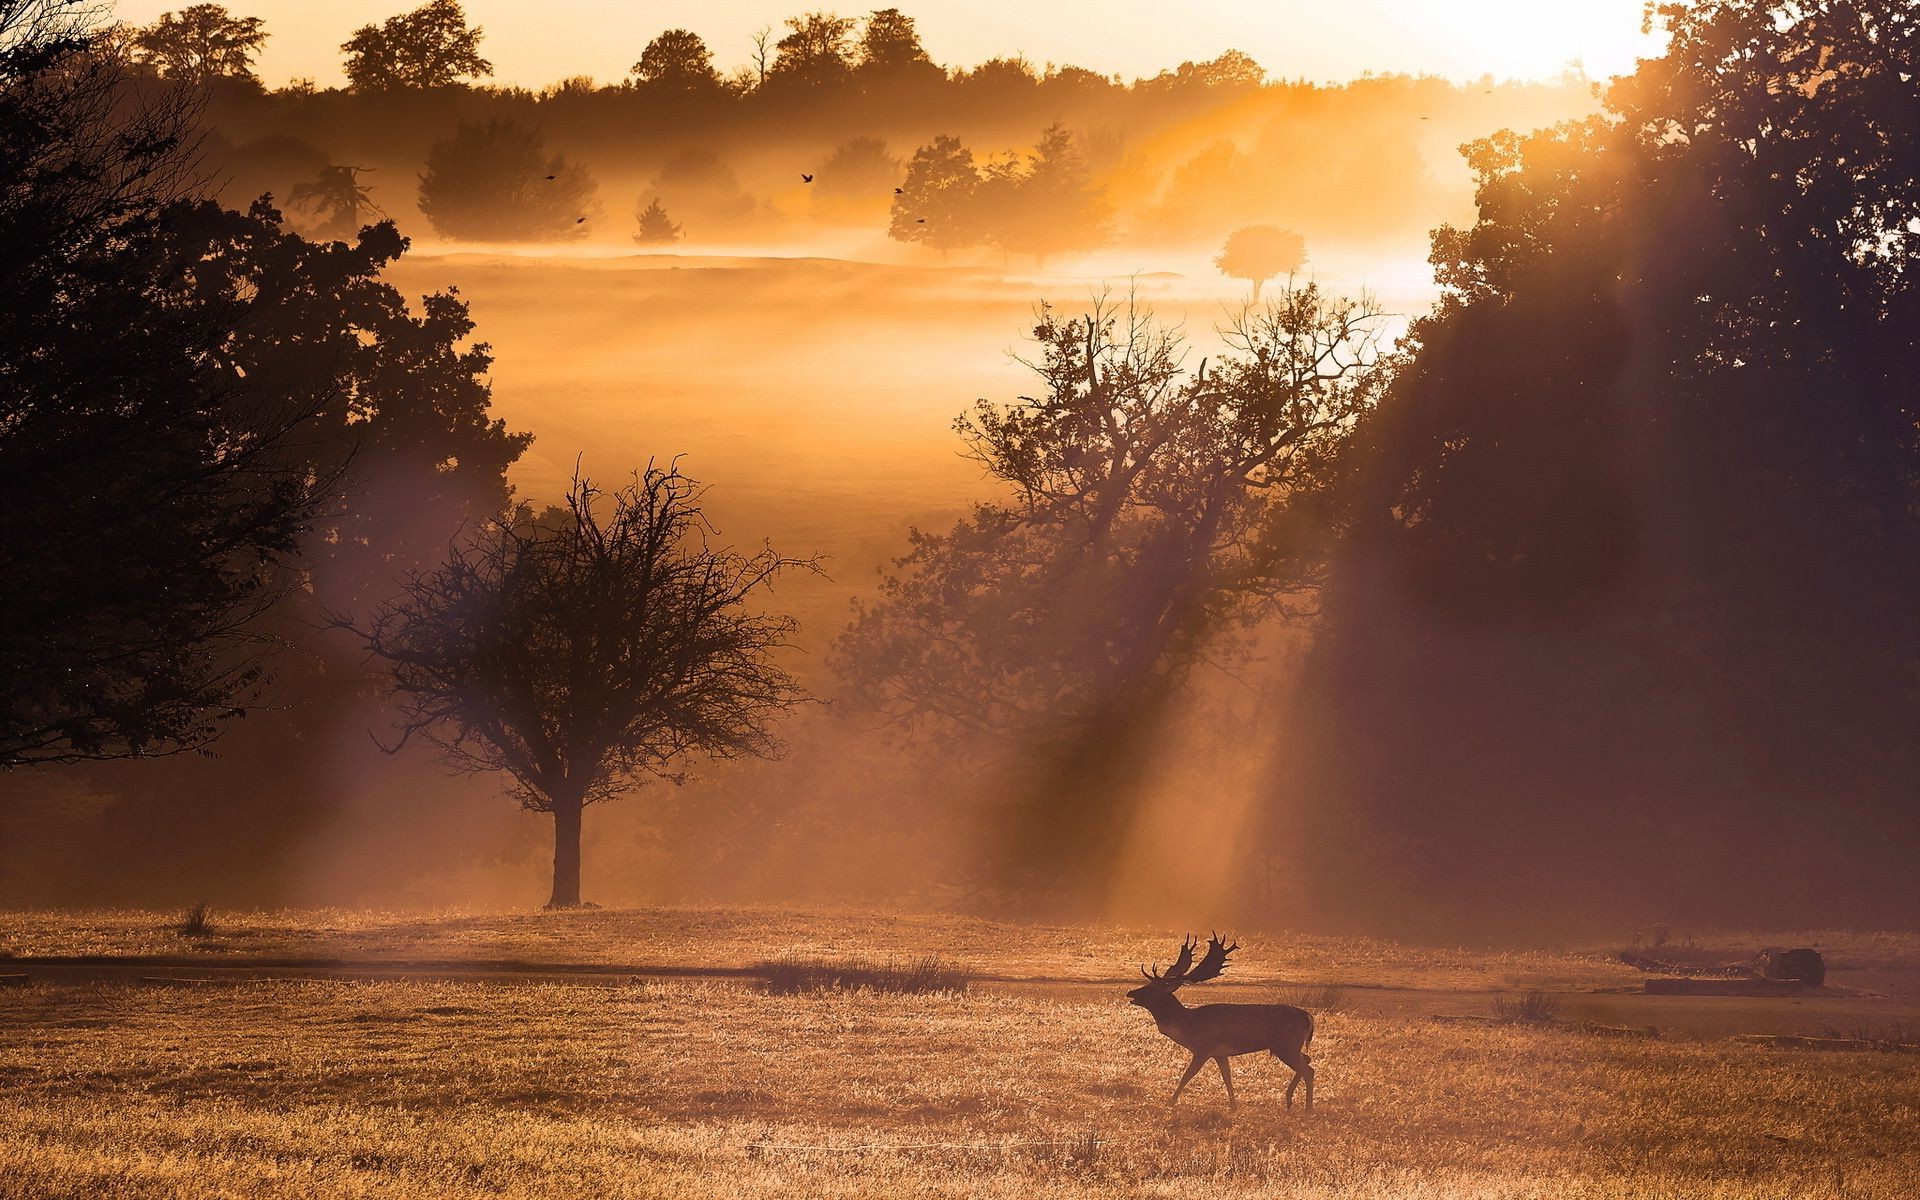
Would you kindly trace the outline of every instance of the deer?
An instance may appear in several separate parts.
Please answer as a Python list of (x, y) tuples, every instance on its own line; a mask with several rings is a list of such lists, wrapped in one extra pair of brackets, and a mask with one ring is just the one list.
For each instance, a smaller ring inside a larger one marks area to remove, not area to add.
[(1285, 1092), (1286, 1106), (1292, 1107), (1295, 1091), (1304, 1079), (1307, 1111), (1312, 1110), (1315, 1072), (1307, 1048), (1314, 1036), (1314, 1019), (1308, 1011), (1288, 1004), (1210, 1004), (1188, 1007), (1175, 994), (1184, 985), (1210, 981), (1225, 971), (1228, 956), (1239, 948), (1214, 934), (1198, 964), (1193, 963), (1198, 940), (1188, 934), (1174, 963), (1163, 972), (1139, 967), (1147, 982), (1127, 993), (1130, 1002), (1150, 1012), (1160, 1033), (1191, 1052), (1192, 1058), (1169, 1103), (1171, 1109), (1209, 1058), (1218, 1064), (1231, 1109), (1238, 1107), (1228, 1059), (1233, 1056), (1267, 1051), (1291, 1068), (1294, 1074)]

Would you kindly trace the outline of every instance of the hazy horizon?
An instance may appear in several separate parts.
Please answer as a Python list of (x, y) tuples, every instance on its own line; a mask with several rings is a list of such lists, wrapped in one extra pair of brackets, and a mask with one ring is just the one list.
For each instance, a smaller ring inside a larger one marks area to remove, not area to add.
[[(1069, 64), (1131, 80), (1237, 49), (1259, 61), (1270, 78), (1339, 83), (1369, 74), (1426, 74), (1463, 82), (1489, 75), (1501, 80), (1546, 80), (1577, 64), (1598, 81), (1631, 70), (1636, 59), (1658, 53), (1659, 37), (1641, 32), (1642, 0), (1594, 0), (1576, 5), (1544, 6), (1524, 0), (1359, 0), (1336, 6), (1302, 0), (1244, 1), (1187, 7), (1169, 19), (1167, 5), (1148, 0), (1032, 8), (953, 0), (928, 0), (900, 6), (916, 23), (929, 53), (937, 64), (969, 67), (997, 57), (1023, 56), (1037, 66)], [(723, 0), (702, 4), (633, 5), (611, 0), (561, 0), (535, 5), (506, 0), (473, 0), (463, 6), (470, 20), (486, 32), (479, 51), (495, 65), (490, 83), (536, 90), (582, 74), (603, 84), (621, 81), (651, 39), (666, 28), (687, 27), (707, 41), (723, 74), (747, 63), (754, 31), (771, 26), (778, 37), (792, 8), (772, 0)], [(405, 0), (344, 0), (319, 6), (295, 0), (256, 0), (231, 6), (236, 15), (261, 17), (271, 37), (259, 57), (258, 72), (270, 88), (308, 77), (324, 88), (343, 83), (340, 46), (358, 28), (406, 10)], [(120, 0), (112, 6), (117, 20), (140, 26), (182, 6), (173, 0)], [(865, 17), (869, 6), (843, 6), (846, 16)]]

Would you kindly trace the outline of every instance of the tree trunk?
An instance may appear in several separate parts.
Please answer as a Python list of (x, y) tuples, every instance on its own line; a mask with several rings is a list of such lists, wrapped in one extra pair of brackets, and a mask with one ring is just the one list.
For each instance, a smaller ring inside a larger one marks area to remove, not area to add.
[(1251, 299), (1251, 303), (1257, 305), (1259, 302), (1262, 289), (1265, 280), (1262, 278), (1255, 278), (1253, 283)]
[(547, 909), (580, 907), (581, 903), (580, 872), (581, 854), (582, 806), (578, 800), (564, 800), (555, 798), (552, 807), (555, 829), (552, 893)]

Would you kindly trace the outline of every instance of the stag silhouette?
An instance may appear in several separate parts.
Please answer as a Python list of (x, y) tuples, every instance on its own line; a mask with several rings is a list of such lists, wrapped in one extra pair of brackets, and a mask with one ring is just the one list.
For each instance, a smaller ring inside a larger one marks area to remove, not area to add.
[(1309, 1012), (1287, 1004), (1211, 1004), (1188, 1007), (1175, 994), (1182, 985), (1209, 981), (1224, 972), (1228, 956), (1239, 948), (1214, 934), (1199, 964), (1193, 963), (1197, 940), (1188, 935), (1173, 965), (1163, 972), (1140, 968), (1148, 982), (1128, 992), (1128, 1001), (1149, 1011), (1161, 1033), (1191, 1052), (1192, 1059), (1175, 1090), (1169, 1106), (1177, 1105), (1181, 1093), (1209, 1058), (1218, 1064), (1231, 1108), (1238, 1108), (1228, 1059), (1233, 1056), (1268, 1051), (1295, 1072), (1286, 1091), (1286, 1105), (1291, 1108), (1296, 1088), (1305, 1080), (1307, 1110), (1312, 1109), (1315, 1072), (1306, 1048), (1314, 1034), (1314, 1020)]

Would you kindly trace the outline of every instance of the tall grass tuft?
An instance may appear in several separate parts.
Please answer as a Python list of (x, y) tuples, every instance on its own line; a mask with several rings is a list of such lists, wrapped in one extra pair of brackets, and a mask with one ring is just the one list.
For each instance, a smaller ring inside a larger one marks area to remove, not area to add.
[(1493, 1013), (1497, 1020), (1510, 1023), (1546, 1023), (1555, 1021), (1558, 1009), (1558, 998), (1542, 991), (1535, 990), (1527, 992), (1516, 998), (1500, 997), (1493, 1000)]
[(210, 921), (210, 906), (203, 901), (189, 908), (183, 915), (177, 930), (182, 936), (195, 937), (209, 936), (213, 931)]
[(1345, 1001), (1345, 992), (1343, 988), (1331, 985), (1292, 988), (1285, 993), (1285, 1002), (1313, 1012), (1337, 1012), (1343, 1008)]
[(754, 973), (768, 992), (780, 994), (870, 990), (875, 992), (908, 994), (961, 993), (969, 989), (971, 974), (930, 954), (911, 960), (878, 962), (861, 958), (833, 959), (785, 957), (760, 963)]

